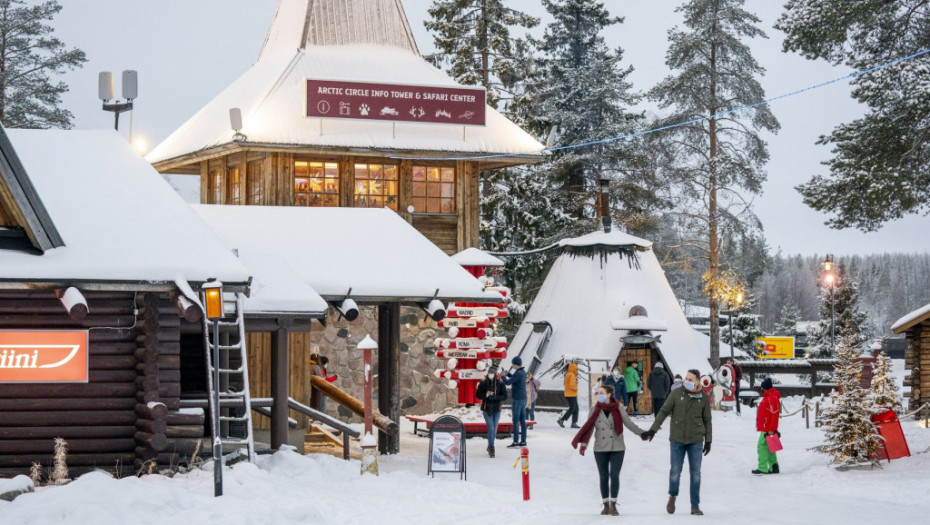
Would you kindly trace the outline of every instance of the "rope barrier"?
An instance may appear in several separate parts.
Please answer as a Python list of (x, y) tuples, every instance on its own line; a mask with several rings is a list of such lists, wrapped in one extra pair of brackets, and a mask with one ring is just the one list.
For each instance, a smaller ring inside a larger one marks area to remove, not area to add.
[(930, 402), (927, 402), (913, 411), (909, 413), (899, 416), (899, 419), (902, 419), (913, 416), (918, 412), (926, 408), (930, 408)]

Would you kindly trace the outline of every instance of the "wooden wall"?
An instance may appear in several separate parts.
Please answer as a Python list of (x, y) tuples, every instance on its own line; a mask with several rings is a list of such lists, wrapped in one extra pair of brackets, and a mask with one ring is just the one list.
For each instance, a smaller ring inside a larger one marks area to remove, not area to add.
[(906, 333), (906, 337), (908, 345), (905, 354), (905, 367), (908, 372), (904, 380), (904, 386), (910, 386), (910, 392), (905, 394), (908, 398), (908, 410), (914, 410), (918, 407), (930, 401), (930, 320), (927, 320), (909, 329)]
[[(247, 337), (248, 368), (249, 372), (250, 394), (252, 398), (271, 397), (271, 333), (249, 333)], [(310, 345), (310, 333), (294, 333), (289, 335), (289, 397), (293, 398), (299, 402), (309, 406), (310, 396), (310, 369), (309, 365)], [(253, 429), (270, 429), (270, 418), (253, 411)], [(308, 424), (308, 418), (304, 415), (291, 412), (290, 417), (297, 419), (301, 428), (306, 428)]]
[(221, 178), (221, 203), (229, 203), (226, 177), (230, 168), (238, 167), (242, 178), (243, 198), (245, 202), (247, 164), (252, 163), (261, 163), (263, 187), (261, 205), (294, 206), (293, 162), (297, 159), (339, 163), (340, 169), (340, 206), (353, 207), (354, 183), (354, 169), (355, 162), (397, 164), (399, 168), (398, 213), (439, 247), (450, 254), (478, 245), (479, 231), (479, 182), (480, 174), (477, 163), (462, 161), (453, 162), (445, 161), (428, 162), (429, 165), (456, 166), (456, 214), (437, 214), (415, 213), (411, 216), (406, 210), (412, 201), (412, 161), (398, 161), (384, 157), (336, 155), (325, 156), (277, 152), (245, 151), (200, 162), (201, 192), (201, 203), (212, 204), (211, 174), (218, 173)]

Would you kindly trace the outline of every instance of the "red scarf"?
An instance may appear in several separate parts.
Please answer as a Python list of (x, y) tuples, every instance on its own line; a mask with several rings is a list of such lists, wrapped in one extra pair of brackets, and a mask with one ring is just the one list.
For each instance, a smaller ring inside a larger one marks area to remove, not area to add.
[(623, 433), (623, 425), (622, 416), (620, 412), (620, 403), (615, 401), (608, 403), (603, 403), (597, 402), (588, 419), (580, 429), (572, 441), (572, 447), (576, 449), (579, 442), (587, 444), (593, 432), (596, 419), (601, 411), (606, 410), (613, 416), (613, 421), (615, 430), (618, 436)]

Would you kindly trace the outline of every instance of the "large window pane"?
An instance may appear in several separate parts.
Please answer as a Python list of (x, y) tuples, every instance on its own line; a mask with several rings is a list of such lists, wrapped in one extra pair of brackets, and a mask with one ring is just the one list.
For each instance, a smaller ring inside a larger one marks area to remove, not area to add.
[(339, 182), (339, 172), (338, 163), (331, 162), (295, 161), (294, 165), (295, 181), (295, 205), (302, 206), (338, 206)]
[[(386, 206), (396, 210), (398, 189), (397, 181), (397, 166), (393, 165), (369, 164), (355, 164), (354, 168), (356, 179), (354, 188), (355, 194), (354, 203), (355, 207), (382, 207)], [(426, 187), (418, 189), (425, 193)]]
[(413, 203), (416, 213), (456, 213), (455, 196), (455, 168), (446, 166), (413, 166)]

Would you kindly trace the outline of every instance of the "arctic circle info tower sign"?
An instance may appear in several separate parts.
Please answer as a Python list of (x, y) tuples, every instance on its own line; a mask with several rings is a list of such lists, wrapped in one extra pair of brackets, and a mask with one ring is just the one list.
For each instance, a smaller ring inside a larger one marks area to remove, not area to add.
[(394, 84), (354, 82), (316, 79), (305, 79), (305, 117), (414, 122), (484, 126), (486, 102), (484, 88), (421, 86)]

